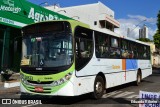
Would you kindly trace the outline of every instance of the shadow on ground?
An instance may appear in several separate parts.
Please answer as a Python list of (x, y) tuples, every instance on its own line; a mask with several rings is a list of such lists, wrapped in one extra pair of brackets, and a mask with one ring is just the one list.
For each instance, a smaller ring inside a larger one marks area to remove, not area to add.
[(23, 98), (21, 96), (21, 99), (26, 99), (25, 100), (29, 98), (30, 101), (31, 99), (33, 100), (37, 99), (35, 100), (41, 100), (42, 102), (42, 104), (49, 104), (64, 105), (70, 105), (85, 104), (129, 104), (131, 107), (131, 105), (133, 106), (135, 105), (131, 104), (131, 99), (119, 98), (104, 98), (96, 100), (89, 98), (89, 94), (85, 94), (87, 95), (83, 95), (75, 97), (58, 97), (60, 96), (56, 97), (40, 96), (26, 96), (24, 97), (23, 95)]

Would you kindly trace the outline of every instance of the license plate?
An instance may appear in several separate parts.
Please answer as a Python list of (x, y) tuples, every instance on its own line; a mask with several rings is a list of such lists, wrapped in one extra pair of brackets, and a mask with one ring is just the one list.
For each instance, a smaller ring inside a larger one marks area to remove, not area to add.
[(38, 92), (43, 92), (43, 90), (44, 92), (43, 87), (35, 87), (35, 91)]

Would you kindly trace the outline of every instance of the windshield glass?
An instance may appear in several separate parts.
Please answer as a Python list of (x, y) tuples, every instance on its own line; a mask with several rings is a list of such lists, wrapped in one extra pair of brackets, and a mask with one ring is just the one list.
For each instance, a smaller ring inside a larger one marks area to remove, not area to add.
[(36, 67), (56, 67), (70, 65), (72, 62), (73, 57), (72, 48), (72, 37), (70, 33), (55, 33), (57, 34), (49, 33), (51, 34), (47, 34), (33, 35), (35, 34), (28, 35), (23, 38), (22, 45), (22, 57), (21, 66)]

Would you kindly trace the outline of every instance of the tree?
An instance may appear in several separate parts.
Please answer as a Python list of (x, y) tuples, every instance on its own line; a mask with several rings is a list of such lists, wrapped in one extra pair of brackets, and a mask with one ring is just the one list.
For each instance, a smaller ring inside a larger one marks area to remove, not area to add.
[(154, 43), (156, 47), (156, 48), (160, 49), (160, 10), (157, 16), (157, 27), (158, 29), (156, 33), (153, 37), (154, 39)]
[(140, 38), (137, 40), (141, 41), (146, 42), (151, 42), (151, 40), (147, 38)]
[(158, 30), (157, 31), (160, 35), (160, 10), (157, 16), (157, 24)]
[(157, 32), (153, 37), (154, 39), (154, 43), (156, 47), (156, 48), (160, 49), (160, 33)]

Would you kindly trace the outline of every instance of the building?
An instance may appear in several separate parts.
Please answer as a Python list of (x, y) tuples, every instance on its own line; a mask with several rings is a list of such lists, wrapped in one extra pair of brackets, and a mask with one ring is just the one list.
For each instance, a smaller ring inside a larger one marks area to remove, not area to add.
[(153, 67), (157, 67), (160, 66), (160, 55), (158, 51), (155, 46), (154, 42), (147, 42), (150, 46), (151, 51), (150, 49), (151, 53), (151, 59), (152, 65)]
[(48, 6), (44, 8), (46, 8), (53, 11), (60, 13), (66, 16), (70, 17), (74, 19), (90, 25), (92, 27), (96, 27), (101, 28), (108, 29), (112, 31), (114, 31), (114, 28), (118, 28), (120, 27), (120, 23), (115, 19), (115, 15), (114, 11), (109, 8), (102, 3), (100, 2), (97, 3), (89, 4), (77, 6), (68, 7), (62, 8), (54, 5), (52, 6)]
[(147, 42), (150, 46), (151, 58), (152, 65), (155, 65), (155, 54), (154, 54), (156, 51), (155, 44), (152, 42)]
[(145, 24), (143, 27), (144, 28), (139, 29), (139, 38), (148, 38), (148, 28)]
[(21, 28), (26, 25), (29, 24), (41, 21), (50, 20), (68, 19), (72, 19), (70, 18), (55, 12), (49, 10), (37, 5), (31, 3), (26, 0), (0, 0), (0, 71), (5, 71), (6, 69), (10, 69), (14, 71), (19, 71), (20, 69), (21, 51), (21, 36), (22, 38), (21, 32)]
[(157, 49), (156, 48), (154, 43), (152, 42), (146, 42), (150, 45), (151, 51), (151, 57), (152, 65), (156, 67), (156, 66), (160, 66), (160, 54), (159, 54)]
[(127, 28), (127, 36), (130, 37), (130, 28)]

